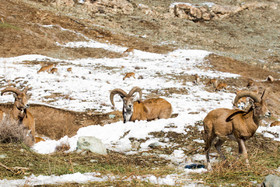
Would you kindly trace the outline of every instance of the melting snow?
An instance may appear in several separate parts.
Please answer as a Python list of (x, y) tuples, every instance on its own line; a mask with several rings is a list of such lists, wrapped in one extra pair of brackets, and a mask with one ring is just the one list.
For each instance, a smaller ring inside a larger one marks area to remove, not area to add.
[[(148, 134), (151, 132), (160, 131), (166, 132), (173, 131), (180, 133), (185, 133), (185, 127), (189, 125), (194, 126), (195, 122), (202, 120), (210, 110), (220, 107), (231, 108), (234, 94), (225, 92), (211, 93), (204, 90), (204, 85), (198, 85), (194, 86), (191, 82), (184, 83), (180, 80), (174, 78), (175, 75), (192, 75), (197, 74), (208, 78), (219, 77), (223, 78), (228, 77), (236, 78), (239, 75), (208, 70), (202, 70), (197, 66), (207, 66), (203, 60), (211, 52), (200, 50), (179, 49), (167, 54), (157, 54), (137, 50), (125, 57), (112, 59), (104, 58), (100, 59), (92, 58), (88, 58), (72, 60), (63, 60), (40, 55), (26, 55), (8, 58), (0, 58), (0, 77), (4, 77), (6, 81), (9, 81), (19, 86), (27, 82), (32, 88), (31, 92), (32, 96), (30, 103), (48, 104), (59, 108), (69, 109), (76, 111), (84, 111), (90, 109), (94, 109), (101, 112), (108, 112), (112, 111), (109, 97), (110, 90), (117, 88), (121, 88), (128, 92), (133, 86), (138, 86), (143, 89), (144, 96), (152, 90), (161, 90), (169, 88), (181, 88), (188, 89), (188, 95), (172, 94), (164, 98), (172, 104), (173, 108), (173, 113), (179, 113), (178, 117), (169, 119), (164, 119), (147, 122), (145, 121), (129, 122), (125, 124), (118, 122), (102, 126), (96, 125), (81, 128), (74, 137), (64, 137), (58, 141), (52, 140), (48, 140), (38, 143), (33, 146), (33, 150), (39, 153), (44, 154), (53, 153), (56, 146), (63, 142), (68, 142), (71, 147), (70, 151), (75, 151), (78, 137), (83, 136), (94, 136), (102, 140), (107, 149), (130, 153), (131, 145), (130, 138), (143, 139), (148, 138), (149, 139), (146, 143), (142, 143), (139, 151), (147, 150), (149, 143), (158, 141)], [(32, 176), (26, 179), (18, 180), (0, 180), (0, 184), (24, 185), (27, 180), (33, 185), (49, 184), (53, 184), (65, 181), (83, 183), (89, 181), (101, 181), (109, 179), (101, 177), (94, 173), (83, 174), (77, 173), (76, 174), (59, 176)], [(88, 39), (88, 42), (72, 42), (58, 45), (65, 47), (79, 48), (83, 47), (100, 48), (121, 53), (128, 48), (98, 42)], [(27, 63), (29, 61), (47, 61), (57, 63), (58, 74), (37, 73), (41, 66)], [(162, 184), (175, 185), (175, 177), (171, 175), (164, 178), (159, 178), (152, 176), (143, 179), (158, 184)], [(145, 79), (130, 79), (122, 80), (124, 73), (134, 71), (137, 78), (140, 74)], [(177, 150), (168, 158), (181, 161), (185, 158), (182, 150)], [(269, 130), (276, 133), (280, 134), (280, 127), (259, 127), (258, 133)], [(0, 102), (12, 102), (14, 98), (10, 95), (5, 95), (0, 97)], [(121, 98), (115, 97), (116, 109), (120, 110), (122, 106)], [(47, 97), (55, 93), (62, 96), (52, 101)], [(72, 74), (66, 71), (67, 67), (72, 67)], [(196, 159), (203, 159), (200, 155), (196, 155)], [(202, 172), (206, 170), (200, 169), (196, 172)], [(172, 124), (177, 127), (169, 128)], [(195, 141), (202, 143), (200, 139)], [(129, 132), (124, 137), (125, 132)], [(277, 137), (276, 140), (280, 141)]]

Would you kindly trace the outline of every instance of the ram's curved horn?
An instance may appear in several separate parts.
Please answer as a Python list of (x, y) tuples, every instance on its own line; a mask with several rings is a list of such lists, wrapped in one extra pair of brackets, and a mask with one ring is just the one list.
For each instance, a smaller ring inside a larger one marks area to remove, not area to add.
[(236, 96), (233, 103), (235, 106), (236, 104), (240, 98), (245, 97), (249, 97), (253, 99), (255, 101), (253, 102), (260, 103), (261, 101), (261, 100), (255, 93), (247, 91), (242, 91), (244, 92), (241, 92), (238, 94)]
[(5, 89), (1, 91), (1, 95), (2, 95), (7, 92), (12, 92), (18, 95), (22, 94), (22, 92), (16, 88), (12, 87), (9, 87), (5, 88)]
[(141, 88), (137, 87), (133, 87), (128, 94), (130, 96), (131, 96), (136, 92), (140, 93), (139, 94), (139, 97), (141, 98), (139, 98), (141, 101), (142, 97), (142, 92)]
[(127, 93), (123, 90), (118, 88), (113, 90), (112, 90), (110, 94), (110, 100), (113, 106), (115, 106), (113, 98), (115, 97), (113, 96), (117, 94), (120, 95), (122, 98), (127, 96)]

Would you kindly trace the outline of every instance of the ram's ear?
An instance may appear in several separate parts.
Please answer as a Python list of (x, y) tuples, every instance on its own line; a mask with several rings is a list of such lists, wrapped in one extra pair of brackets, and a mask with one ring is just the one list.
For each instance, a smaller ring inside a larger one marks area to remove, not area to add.
[(14, 93), (12, 94), (15, 99), (16, 101), (18, 97), (17, 94)]

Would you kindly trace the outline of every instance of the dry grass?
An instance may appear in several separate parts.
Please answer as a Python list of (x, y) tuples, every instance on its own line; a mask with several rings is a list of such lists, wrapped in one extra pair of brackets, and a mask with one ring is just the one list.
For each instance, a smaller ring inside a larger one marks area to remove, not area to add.
[(19, 125), (18, 122), (12, 119), (7, 115), (4, 118), (0, 123), (0, 142), (3, 143), (23, 143), (27, 145), (32, 145), (32, 139), (29, 130), (25, 129), (23, 125)]
[(70, 148), (70, 144), (67, 142), (62, 142), (60, 145), (56, 146), (55, 150), (57, 151), (55, 152), (61, 152), (68, 151)]
[(262, 151), (256, 148), (252, 154), (251, 152), (249, 158), (250, 166), (246, 166), (244, 158), (236, 158), (236, 156), (228, 155), (226, 160), (214, 163), (212, 163), (212, 171), (199, 175), (192, 175), (197, 179), (202, 179), (207, 185), (222, 186), (226, 186), (231, 184), (235, 184), (237, 186), (254, 186), (261, 183), (263, 181), (264, 177), (270, 174), (274, 174), (279, 175), (280, 173), (275, 170), (280, 166), (280, 162), (279, 147), (277, 151), (271, 152)]

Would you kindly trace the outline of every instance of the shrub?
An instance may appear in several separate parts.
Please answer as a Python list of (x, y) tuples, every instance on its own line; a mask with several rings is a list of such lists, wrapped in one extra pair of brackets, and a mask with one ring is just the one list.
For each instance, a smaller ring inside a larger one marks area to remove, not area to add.
[(24, 143), (29, 146), (33, 145), (32, 144), (32, 137), (28, 129), (26, 129), (23, 125), (19, 125), (18, 121), (11, 119), (7, 114), (0, 123), (0, 142), (3, 143)]

